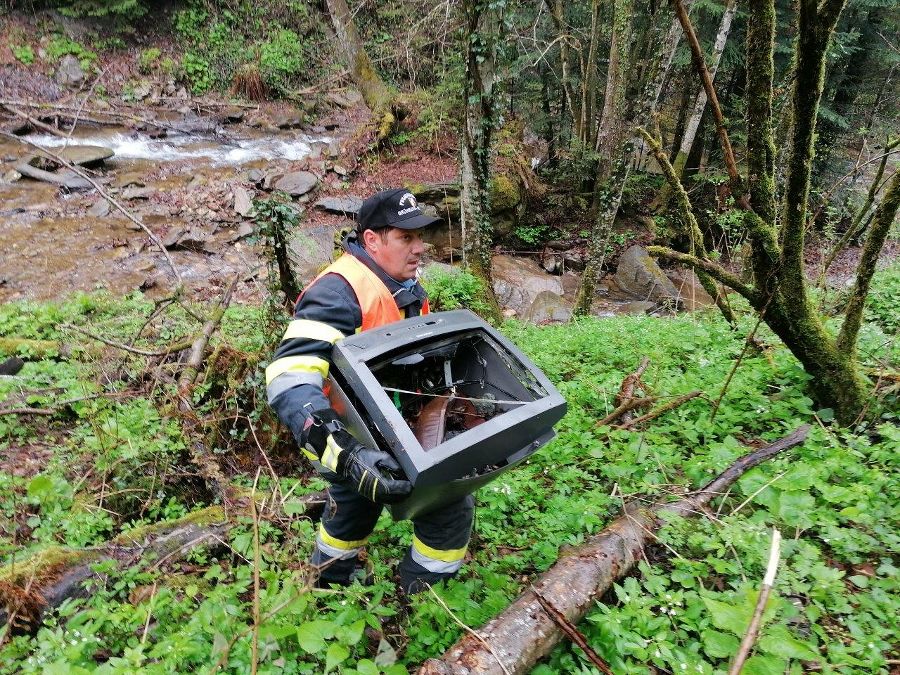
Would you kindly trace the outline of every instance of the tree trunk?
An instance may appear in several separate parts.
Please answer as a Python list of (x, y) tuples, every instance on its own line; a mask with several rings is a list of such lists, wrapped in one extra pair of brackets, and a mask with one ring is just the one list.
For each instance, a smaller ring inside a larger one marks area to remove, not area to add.
[(722, 494), (747, 471), (783, 451), (803, 443), (809, 430), (809, 425), (799, 428), (788, 436), (741, 458), (718, 477), (696, 492), (677, 502), (652, 509), (632, 506), (626, 508), (624, 514), (584, 544), (565, 554), (526, 591), (500, 615), (478, 630), (477, 637), (470, 634), (462, 638), (439, 659), (429, 659), (419, 671), (419, 675), (515, 675), (528, 673), (538, 660), (546, 656), (563, 637), (563, 632), (537, 599), (537, 591), (571, 622), (577, 624), (616, 580), (627, 574), (642, 557), (643, 549), (655, 541), (654, 533), (660, 525), (662, 514), (676, 514), (686, 518), (702, 513), (711, 501)]
[(351, 13), (345, 0), (326, 0), (329, 15), (337, 37), (338, 42), (352, 77), (358, 87), (366, 103), (378, 121), (377, 137), (380, 142), (389, 136), (394, 126), (396, 119), (392, 106), (394, 101), (394, 96), (378, 74), (366, 52), (352, 19)]
[[(705, 89), (701, 87), (695, 101), (681, 141), (680, 147), (673, 162), (673, 167), (677, 176), (681, 178), (684, 172), (685, 166), (695, 140), (707, 103), (707, 95)], [(714, 44), (709, 70), (711, 78), (715, 80), (716, 75), (731, 27), (732, 21), (736, 11), (736, 0), (728, 0), (718, 30)], [(665, 211), (671, 196), (671, 188), (667, 182), (663, 187), (658, 199), (660, 211)]]
[(463, 91), (465, 107), (465, 119), (462, 142), (461, 183), (461, 213), (465, 229), (464, 247), (467, 265), (471, 272), (483, 281), (492, 319), (499, 320), (499, 306), (493, 291), (491, 273), (491, 249), (493, 229), (491, 221), (490, 189), (491, 181), (491, 141), (495, 115), (495, 80), (496, 52), (501, 20), (499, 11), (485, 7), (477, 0), (467, 0), (463, 4), (465, 19), (466, 68)]
[[(561, 80), (565, 101), (572, 115), (573, 125), (573, 133), (577, 138), (581, 138), (581, 128), (579, 121), (578, 109), (575, 104), (575, 98), (570, 79), (570, 65), (567, 26), (564, 14), (564, 6), (562, 0), (545, 0), (557, 31), (560, 42), (560, 56)], [(563, 117), (565, 112), (563, 109)]]
[(591, 13), (591, 30), (588, 54), (582, 88), (581, 115), (580, 114), (582, 134), (581, 141), (586, 145), (590, 145), (592, 141), (592, 132), (594, 128), (594, 100), (596, 96), (597, 48), (599, 38), (600, 0), (592, 0)]
[(884, 196), (874, 215), (870, 232), (865, 244), (857, 270), (856, 280), (848, 304), (844, 321), (837, 340), (837, 350), (841, 353), (854, 354), (858, 334), (861, 323), (864, 304), (869, 291), (869, 287), (879, 256), (892, 225), (900, 204), (900, 171), (896, 171), (888, 186)]

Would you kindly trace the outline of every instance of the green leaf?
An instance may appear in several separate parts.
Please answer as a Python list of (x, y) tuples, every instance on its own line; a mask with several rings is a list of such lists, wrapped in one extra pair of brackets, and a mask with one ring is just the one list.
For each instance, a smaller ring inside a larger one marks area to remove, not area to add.
[(703, 597), (703, 601), (710, 613), (714, 625), (718, 628), (739, 636), (743, 634), (749, 624), (750, 618), (752, 614), (752, 608), (748, 610), (747, 606), (741, 607), (732, 605), (709, 598)]
[(30, 498), (41, 500), (43, 499), (51, 493), (53, 488), (53, 482), (47, 475), (39, 474), (29, 482), (27, 489), (27, 493)]
[(745, 663), (742, 670), (742, 675), (783, 675), (788, 663), (783, 659), (771, 656), (761, 656), (757, 655), (749, 658)]
[(359, 675), (379, 675), (381, 671), (375, 663), (368, 659), (361, 659), (356, 665), (356, 669)]
[(863, 575), (854, 575), (849, 577), (849, 580), (857, 587), (861, 589), (867, 588), (869, 584), (869, 578)]
[(283, 509), (285, 514), (289, 516), (298, 515), (302, 515), (306, 510), (307, 506), (305, 503), (297, 501), (299, 502), (287, 502), (283, 504)]
[(326, 674), (349, 657), (349, 649), (345, 646), (339, 643), (333, 643), (328, 648), (326, 654)]
[(313, 654), (320, 652), (324, 648), (326, 640), (332, 638), (334, 634), (334, 623), (322, 620), (314, 620), (300, 625), (297, 629), (297, 636), (298, 642), (301, 648), (308, 653)]
[(774, 626), (759, 639), (759, 648), (768, 654), (783, 658), (810, 661), (818, 660), (820, 656), (811, 644), (799, 640), (793, 636), (785, 626)]
[(739, 646), (739, 640), (732, 635), (712, 630), (707, 630), (702, 633), (703, 648), (707, 655), (714, 658), (727, 658), (733, 655), (737, 650)]

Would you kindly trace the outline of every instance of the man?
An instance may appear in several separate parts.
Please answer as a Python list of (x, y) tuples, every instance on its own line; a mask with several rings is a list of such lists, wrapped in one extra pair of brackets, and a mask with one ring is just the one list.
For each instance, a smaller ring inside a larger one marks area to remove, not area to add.
[[(373, 530), (384, 505), (402, 500), (412, 490), (395, 459), (384, 451), (364, 446), (346, 431), (322, 389), (329, 370), (332, 345), (345, 336), (429, 312), (427, 296), (416, 277), (424, 246), (420, 231), (439, 221), (422, 213), (413, 195), (402, 188), (379, 193), (362, 202), (356, 229), (344, 242), (345, 252), (304, 290), (295, 307), (294, 316), (266, 372), (268, 401), (291, 431), (306, 456), (328, 468), (323, 474), (330, 483), (328, 503), (318, 533), (312, 562), (320, 571), (320, 583), (347, 585), (355, 578), (366, 579), (366, 569), (359, 556)], [(402, 587), (409, 593), (423, 589), (422, 581), (430, 583), (454, 576), (461, 567), (470, 535), (475, 501), (469, 496), (455, 503), (415, 518), (413, 542), (399, 566)]]

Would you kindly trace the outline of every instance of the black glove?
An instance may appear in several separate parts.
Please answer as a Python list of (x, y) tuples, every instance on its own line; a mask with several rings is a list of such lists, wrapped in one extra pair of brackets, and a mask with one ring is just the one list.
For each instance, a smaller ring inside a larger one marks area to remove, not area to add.
[(401, 467), (391, 455), (383, 451), (365, 446), (348, 432), (332, 410), (314, 412), (304, 430), (306, 445), (317, 454), (319, 460), (324, 466), (344, 479), (362, 496), (376, 503), (389, 504), (401, 501), (412, 491), (412, 484), (406, 480), (393, 478), (392, 474), (402, 475)]

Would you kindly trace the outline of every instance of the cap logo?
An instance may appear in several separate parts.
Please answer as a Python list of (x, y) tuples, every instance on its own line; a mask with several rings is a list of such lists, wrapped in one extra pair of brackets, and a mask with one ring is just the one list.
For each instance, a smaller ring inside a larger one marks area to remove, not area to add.
[(399, 206), (403, 207), (406, 203), (410, 205), (405, 208), (401, 208), (397, 213), (399, 217), (418, 210), (418, 205), (415, 196), (409, 192), (405, 192), (399, 200)]

